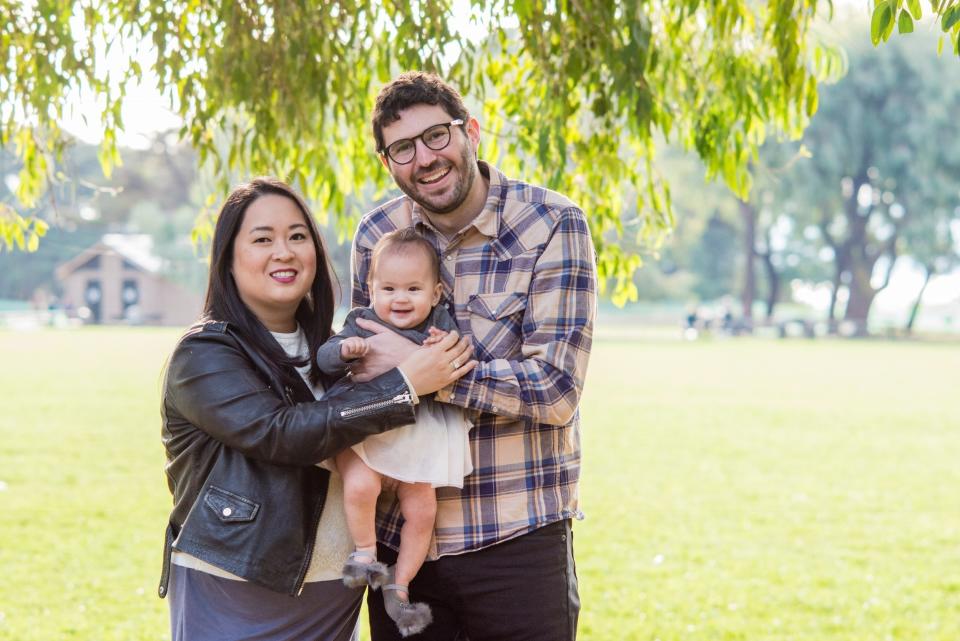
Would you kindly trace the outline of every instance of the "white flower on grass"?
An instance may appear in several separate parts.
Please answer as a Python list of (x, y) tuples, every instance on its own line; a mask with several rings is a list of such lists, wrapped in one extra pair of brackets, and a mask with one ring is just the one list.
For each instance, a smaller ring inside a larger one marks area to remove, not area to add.
[[(0, 492), (5, 491), (7, 490), (8, 486), (8, 484), (4, 481), (0, 480)], [(2, 617), (0, 617), (0, 620), (2, 620)]]
[(652, 560), (653, 565), (660, 565), (664, 562), (665, 558), (666, 557), (662, 554), (657, 554)]

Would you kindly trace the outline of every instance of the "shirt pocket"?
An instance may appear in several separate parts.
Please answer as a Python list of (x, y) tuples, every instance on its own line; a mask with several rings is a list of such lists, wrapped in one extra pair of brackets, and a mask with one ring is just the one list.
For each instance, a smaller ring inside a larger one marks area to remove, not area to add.
[(519, 292), (474, 294), (469, 297), (466, 307), (469, 312), (470, 330), (473, 336), (475, 347), (481, 356), (488, 358), (511, 358), (519, 355), (522, 342), (522, 324), (527, 305), (527, 294)]
[(249, 522), (254, 520), (260, 508), (260, 504), (234, 493), (212, 485), (208, 488), (204, 498), (204, 505), (213, 512), (221, 522), (227, 523), (234, 522)]

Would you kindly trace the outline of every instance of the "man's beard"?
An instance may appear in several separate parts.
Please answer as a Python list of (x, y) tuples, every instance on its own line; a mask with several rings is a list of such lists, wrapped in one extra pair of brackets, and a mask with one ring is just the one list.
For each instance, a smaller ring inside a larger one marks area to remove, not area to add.
[[(451, 171), (457, 171), (458, 179), (451, 192), (445, 196), (440, 196), (443, 200), (438, 202), (433, 198), (422, 195), (419, 191), (419, 185), (414, 177), (411, 182), (396, 181), (400, 189), (410, 198), (428, 212), (434, 214), (447, 214), (457, 209), (466, 199), (469, 194), (478, 172), (475, 157), (471, 153), (470, 146), (465, 144), (462, 148), (458, 164), (450, 163)], [(444, 166), (443, 161), (439, 160), (417, 173), (421, 175), (430, 173)]]

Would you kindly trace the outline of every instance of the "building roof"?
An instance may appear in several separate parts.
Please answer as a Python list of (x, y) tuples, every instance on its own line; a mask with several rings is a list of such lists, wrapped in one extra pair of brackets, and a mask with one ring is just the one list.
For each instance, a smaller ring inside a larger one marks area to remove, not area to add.
[(135, 268), (151, 274), (157, 274), (164, 265), (163, 259), (153, 254), (152, 249), (152, 238), (145, 234), (132, 234), (110, 233), (105, 235), (97, 243), (81, 252), (76, 256), (60, 264), (55, 270), (55, 274), (58, 279), (62, 280), (94, 258), (104, 255), (118, 255)]

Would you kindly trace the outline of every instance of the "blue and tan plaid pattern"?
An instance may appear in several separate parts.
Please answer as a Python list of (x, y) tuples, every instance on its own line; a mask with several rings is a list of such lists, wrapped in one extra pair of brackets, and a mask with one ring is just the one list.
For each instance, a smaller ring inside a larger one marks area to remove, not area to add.
[[(596, 306), (596, 270), (594, 249), (583, 211), (559, 194), (504, 177), (497, 169), (480, 161), (480, 170), (489, 180), (489, 193), (483, 212), (467, 227), (450, 240), (436, 230), (410, 198), (399, 197), (368, 213), (361, 222), (353, 243), (352, 306), (368, 306), (366, 280), (372, 248), (383, 234), (412, 225), (434, 245), (440, 257), (444, 301), (463, 334), (472, 335), (479, 364), (471, 373), (436, 395), (439, 400), (465, 408), (475, 425), (470, 435), (474, 472), (465, 479), (463, 489), (439, 488), (436, 534), (429, 558), (480, 549), (561, 519), (580, 516), (578, 494), (581, 449), (578, 405), (588, 364)], [(401, 517), (395, 503), (387, 497), (379, 505), (378, 527), (380, 539), (397, 548)]]

